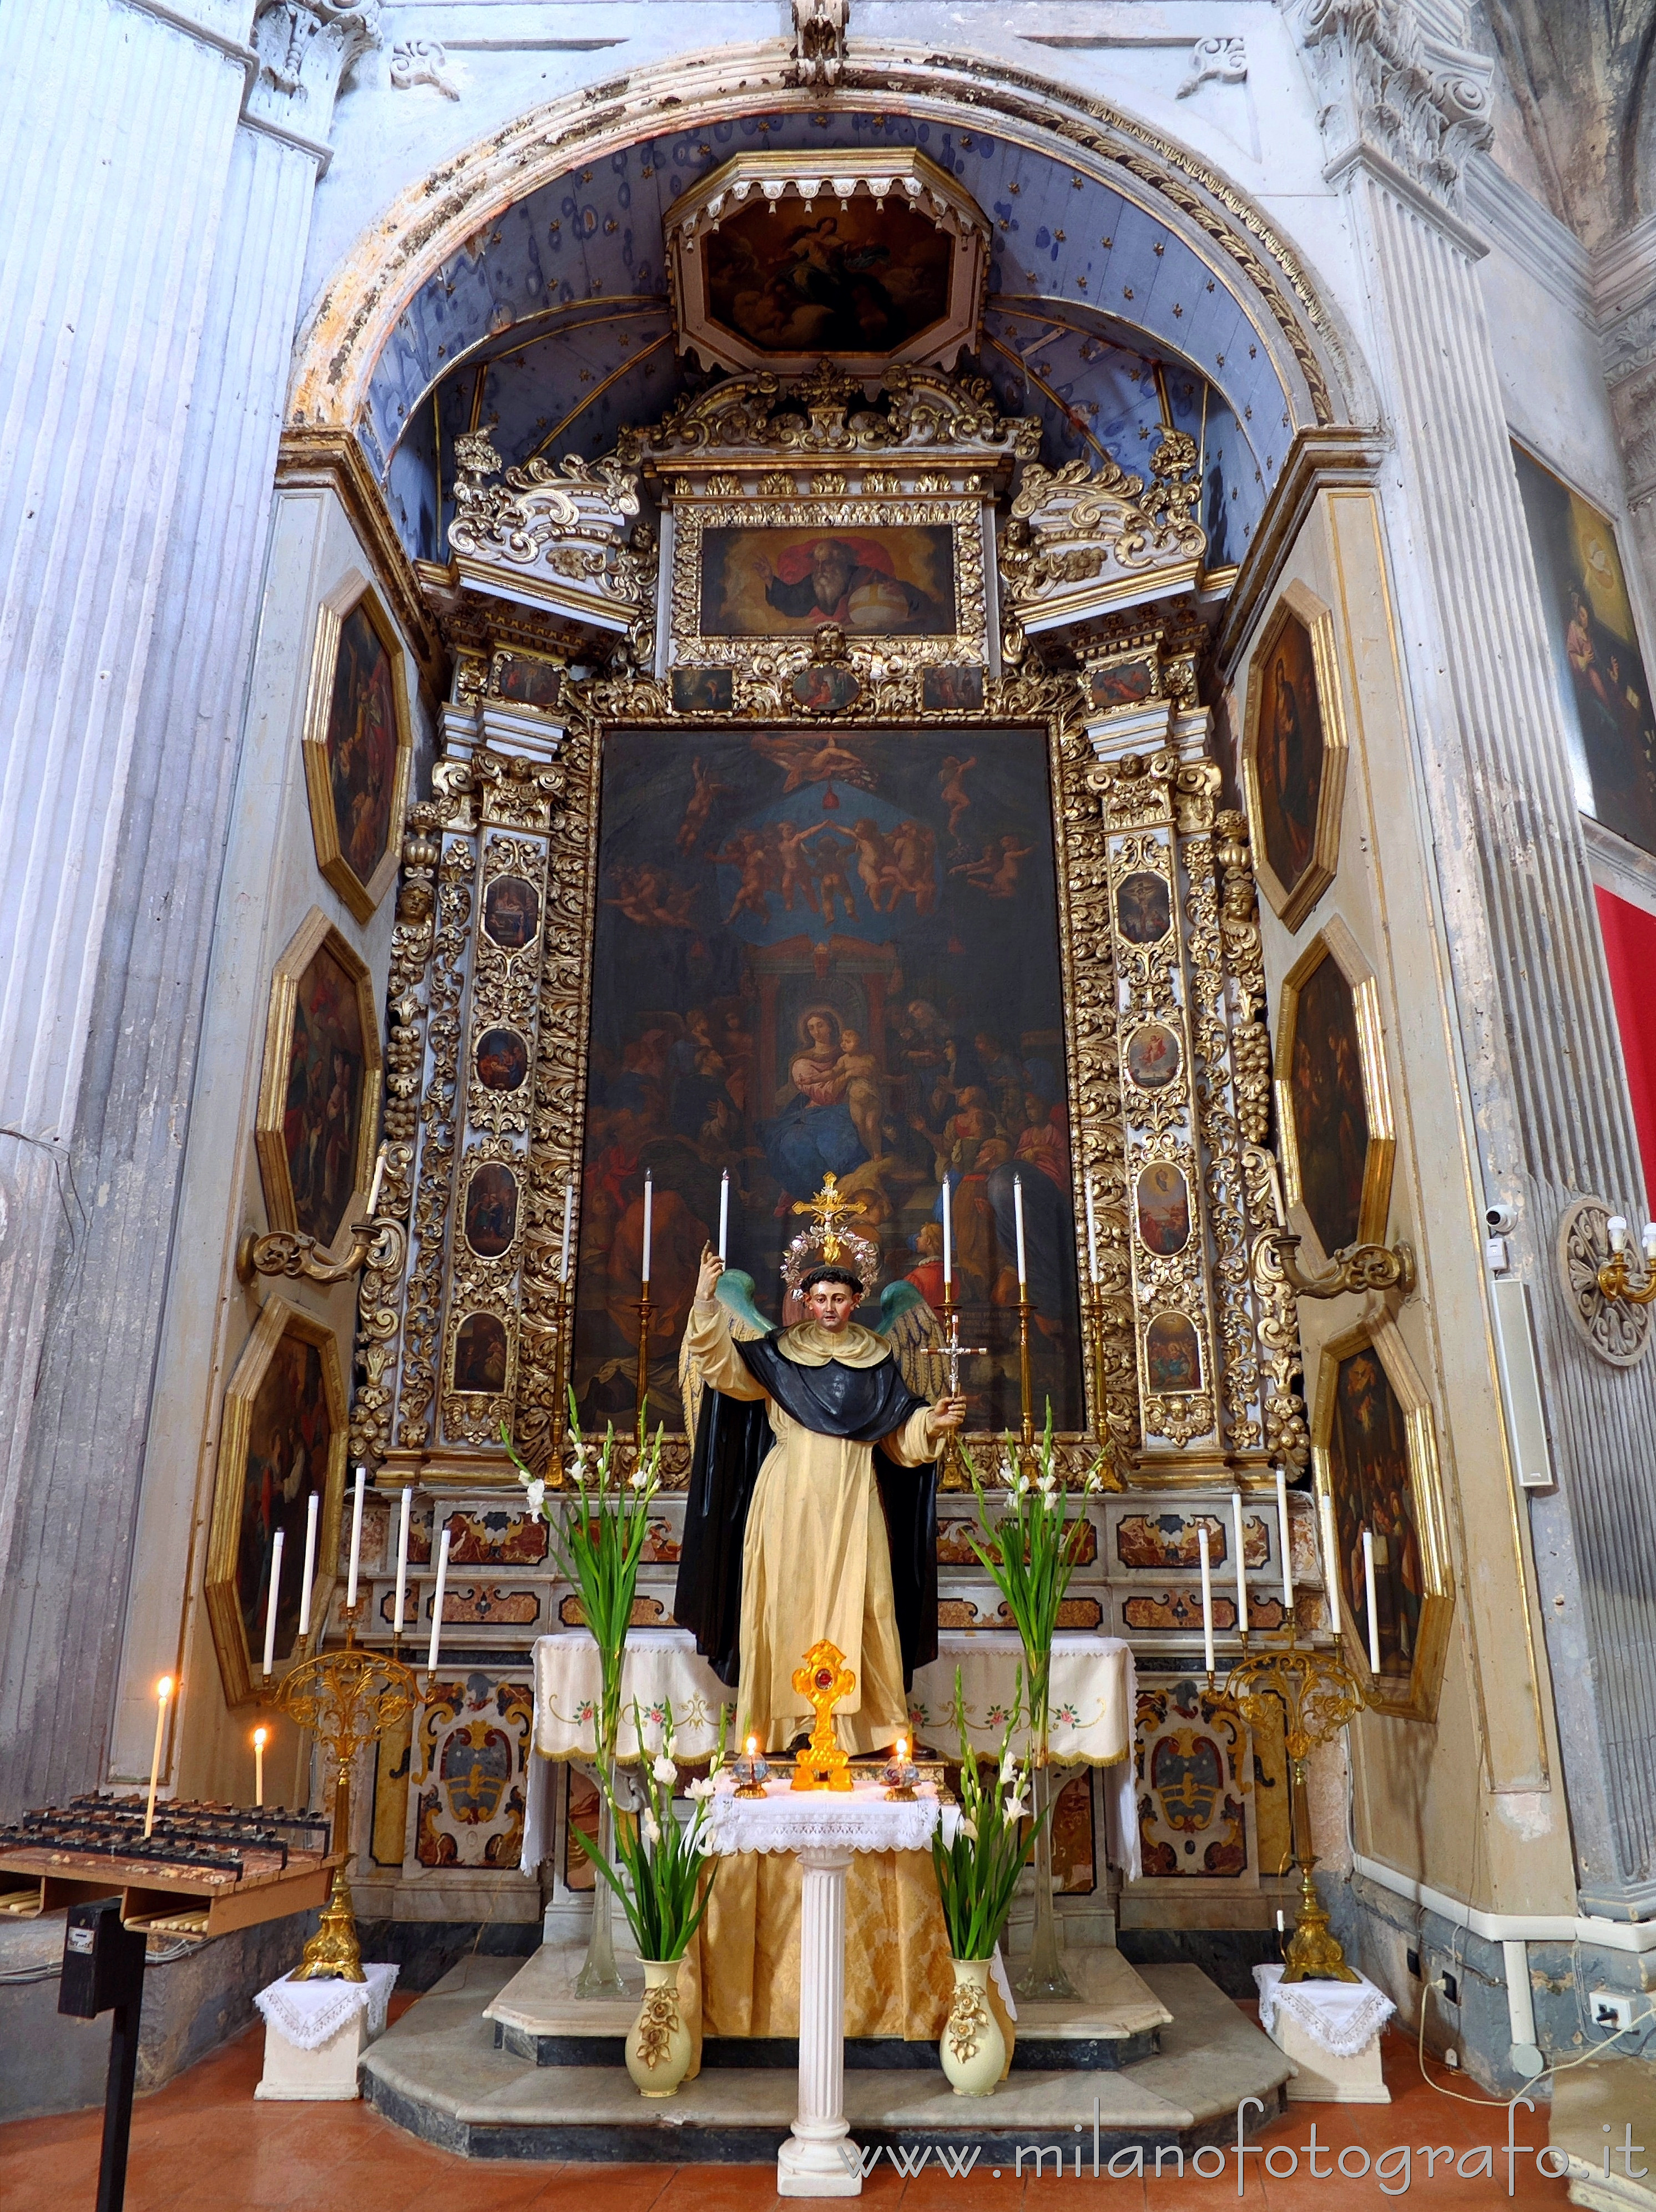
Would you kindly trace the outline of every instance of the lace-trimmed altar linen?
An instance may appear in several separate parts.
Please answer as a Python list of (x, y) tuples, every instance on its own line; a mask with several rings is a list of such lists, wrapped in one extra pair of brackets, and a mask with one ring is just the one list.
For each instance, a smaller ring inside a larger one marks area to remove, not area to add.
[(857, 1782), (849, 1792), (817, 1790), (795, 1792), (791, 1787), (791, 1767), (782, 1779), (768, 1781), (763, 1798), (737, 1797), (734, 1780), (728, 1778), (709, 1801), (707, 1832), (710, 1850), (724, 1856), (746, 1852), (793, 1852), (812, 1849), (846, 1849), (861, 1852), (928, 1851), (941, 1809), (935, 1795), (922, 1794), (910, 1801), (887, 1800), (883, 1783)]
[(364, 2010), (369, 2039), (378, 2037), (386, 2028), (389, 1998), (399, 1970), (395, 1963), (363, 1964), (363, 1984), (328, 1978), (295, 1982), (285, 1975), (257, 1994), (254, 2002), (267, 2023), (298, 2050), (316, 2051)]
[[(643, 1718), (646, 1750), (652, 1755), (661, 1748), (661, 1729), (668, 1701), (673, 1708), (676, 1755), (682, 1763), (708, 1759), (716, 1747), (721, 1705), (735, 1698), (697, 1651), (687, 1632), (679, 1629), (634, 1629), (629, 1631), (622, 1663), (618, 1756), (624, 1762), (640, 1756), (632, 1711), (636, 1700)], [(534, 1691), (534, 1748), (545, 1759), (593, 1759), (596, 1747), (594, 1718), (602, 1686), (598, 1648), (589, 1631), (583, 1628), (539, 1637), (533, 1644)]]
[(1317, 2045), (1336, 2057), (1357, 2057), (1397, 2009), (1392, 2000), (1365, 1977), (1354, 1984), (1328, 1980), (1282, 1984), (1283, 1966), (1275, 1963), (1257, 1965), (1251, 1969), (1259, 1990), (1260, 2027), (1269, 2035), (1279, 2010), (1291, 2018)]

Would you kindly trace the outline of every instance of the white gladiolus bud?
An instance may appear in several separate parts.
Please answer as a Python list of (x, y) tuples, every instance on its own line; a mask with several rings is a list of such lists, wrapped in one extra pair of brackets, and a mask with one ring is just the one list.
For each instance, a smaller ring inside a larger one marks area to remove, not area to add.
[(658, 1823), (651, 1813), (646, 1810), (640, 1815), (640, 1825), (647, 1841), (653, 1846), (660, 1843), (661, 1830)]
[(1005, 1806), (1005, 1817), (1009, 1825), (1020, 1821), (1028, 1810), (1026, 1802), (1020, 1791), (1016, 1791), (1008, 1796)]
[(536, 1515), (540, 1514), (543, 1509), (545, 1492), (545, 1484), (543, 1479), (537, 1478), (527, 1483), (527, 1499), (530, 1510)]
[(664, 1755), (658, 1755), (652, 1763), (651, 1772), (656, 1781), (665, 1785), (672, 1785), (676, 1784), (678, 1778), (676, 1767), (671, 1759)]
[(648, 1485), (648, 1476), (647, 1469), (641, 1466), (636, 1468), (629, 1479), (630, 1487), (636, 1491), (642, 1490)]
[(999, 1773), (999, 1781), (1002, 1786), (1009, 1785), (1014, 1782), (1016, 1772), (1016, 1762), (1009, 1748), (1003, 1757)]
[(963, 1815), (959, 1823), (961, 1831), (969, 1839), (975, 1842), (977, 1838), (977, 1829), (975, 1822), (968, 1816)]

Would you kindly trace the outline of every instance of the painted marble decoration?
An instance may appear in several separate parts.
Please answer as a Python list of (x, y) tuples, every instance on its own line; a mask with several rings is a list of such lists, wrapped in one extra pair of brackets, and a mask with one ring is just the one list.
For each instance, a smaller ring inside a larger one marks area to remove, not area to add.
[(1363, 1082), (1356, 1007), (1352, 987), (1332, 955), (1323, 958), (1299, 987), (1288, 1087), (1294, 1116), (1299, 1178), (1303, 1203), (1326, 1253), (1331, 1255), (1358, 1241), (1371, 1128)]
[(632, 1420), (644, 1171), (652, 1170), (652, 1418), (681, 1426), (675, 1358), (703, 1243), (717, 1231), (721, 1171), (731, 1171), (729, 1263), (752, 1277), (761, 1309), (783, 1320), (775, 1285), (793, 1204), (815, 1192), (830, 1170), (861, 1207), (856, 1225), (880, 1245), (886, 1280), (927, 1283), (941, 1243), (941, 1176), (949, 1174), (965, 1340), (996, 1347), (973, 1377), (986, 1424), (1000, 1428), (1018, 1417), (1013, 1182), (1023, 1178), (1037, 1405), (1050, 1395), (1058, 1428), (1081, 1425), (1073, 1198), (1046, 746), (1036, 732), (975, 732), (971, 753), (943, 731), (843, 737), (796, 727), (674, 734), (616, 732), (605, 745), (574, 1376), (584, 1426)]
[(706, 637), (805, 637), (830, 622), (853, 634), (887, 636), (951, 635), (956, 630), (953, 527), (931, 524), (874, 526), (840, 531), (737, 525), (709, 526), (702, 536), (701, 629)]
[(503, 1510), (454, 1512), (446, 1517), (451, 1541), (451, 1563), (456, 1565), (537, 1564), (547, 1557), (547, 1528), (539, 1516)]
[(328, 1245), (339, 1230), (356, 1187), (367, 1064), (358, 985), (329, 944), (317, 950), (298, 980), (292, 1018), (283, 1123), (283, 1141), (296, 1228)]
[[(1227, 1557), (1228, 1526), (1219, 1516), (1171, 1513), (1153, 1516), (1142, 1514), (1126, 1514), (1117, 1522), (1115, 1541), (1117, 1560), (1129, 1570), (1197, 1569), (1200, 1562), (1199, 1528), (1205, 1523), (1209, 1532), (1210, 1563), (1216, 1567)], [(1250, 1527), (1245, 1517), (1245, 1540)]]
[(395, 673), (392, 657), (362, 603), (358, 602), (341, 624), (326, 731), (327, 761), (340, 853), (361, 883), (368, 884), (385, 857), (389, 839), (397, 775), (398, 728), (394, 696)]
[(1324, 721), (1310, 629), (1291, 610), (1278, 627), (1265, 672), (1255, 763), (1260, 823), (1266, 856), (1284, 891), (1292, 894), (1311, 863), (1316, 842), (1325, 758)]
[(1609, 520), (1515, 445), (1514, 460), (1542, 594), (1544, 620), (1573, 746), (1578, 799), (1582, 810), (1650, 853), (1656, 853), (1656, 712), (1614, 531)]
[(1138, 1703), (1137, 1748), (1138, 1806), (1143, 1875), (1149, 1880), (1201, 1876), (1239, 1879), (1249, 1870), (1245, 1770), (1246, 1735), (1233, 1713), (1187, 1680), (1157, 1687), (1141, 1686)]
[(414, 1821), (413, 1857), (416, 1866), (515, 1869), (521, 1854), (524, 1812), (524, 1775), (533, 1723), (533, 1694), (529, 1686), (477, 1673), (433, 1685), (420, 1711), (415, 1765), (429, 1783), (418, 1795)]
[(941, 319), (947, 305), (953, 241), (931, 220), (894, 199), (881, 204), (860, 195), (836, 210), (825, 201), (807, 210), (794, 200), (780, 214), (773, 204), (756, 199), (720, 223), (704, 243), (709, 306), (715, 319), (758, 350), (780, 355), (857, 353), (892, 356)]

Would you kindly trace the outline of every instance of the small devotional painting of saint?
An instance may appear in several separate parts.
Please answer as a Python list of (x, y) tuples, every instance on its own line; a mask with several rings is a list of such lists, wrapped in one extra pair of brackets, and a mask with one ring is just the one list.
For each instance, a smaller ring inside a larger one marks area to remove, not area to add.
[(1351, 984), (1331, 953), (1321, 959), (1298, 988), (1288, 1083), (1300, 1195), (1325, 1253), (1331, 1255), (1360, 1241), (1372, 1124), (1364, 1085), (1355, 996)]
[(831, 623), (850, 635), (948, 636), (956, 631), (953, 526), (943, 525), (880, 526), (834, 532), (743, 525), (711, 526), (701, 533), (701, 620), (704, 637), (808, 636)]
[(1156, 1091), (1166, 1087), (1178, 1078), (1182, 1063), (1182, 1048), (1177, 1034), (1165, 1024), (1154, 1022), (1140, 1024), (1129, 1037), (1124, 1053), (1125, 1068), (1131, 1082), (1140, 1090)]
[(452, 1387), (457, 1393), (495, 1395), (505, 1391), (508, 1369), (508, 1343), (504, 1322), (496, 1315), (484, 1310), (466, 1315), (455, 1332), (452, 1368)]
[(327, 761), (340, 854), (362, 884), (368, 884), (385, 857), (390, 836), (397, 775), (398, 732), (393, 659), (364, 603), (358, 602), (341, 624), (327, 726)]
[(1292, 611), (1279, 629), (1265, 672), (1255, 766), (1266, 857), (1285, 890), (1296, 889), (1312, 859), (1324, 764), (1323, 729), (1310, 630)]
[(952, 239), (923, 215), (893, 199), (881, 204), (861, 196), (833, 210), (790, 199), (780, 212), (776, 203), (758, 198), (712, 231), (704, 246), (708, 305), (715, 319), (758, 352), (771, 354), (868, 354), (886, 360), (944, 316), (948, 307)]
[(367, 1066), (358, 985), (329, 944), (322, 945), (299, 977), (295, 1000), (283, 1115), (282, 1134), (296, 1229), (326, 1244), (334, 1239), (355, 1190)]
[(1375, 1349), (1365, 1345), (1338, 1363), (1328, 1455), (1346, 1618), (1361, 1625), (1360, 1642), (1368, 1646), (1363, 1534), (1367, 1529), (1373, 1537), (1377, 1619), (1382, 1674), (1410, 1673), (1420, 1644), (1422, 1609), (1428, 1593), (1420, 1532), (1420, 1511), (1409, 1455), (1406, 1413)]
[(1117, 888), (1117, 922), (1122, 936), (1133, 945), (1150, 945), (1160, 942), (1172, 927), (1171, 889), (1166, 878), (1152, 872), (1141, 870), (1126, 877)]
[(1184, 1176), (1178, 1166), (1168, 1161), (1151, 1161), (1141, 1170), (1136, 1187), (1136, 1215), (1141, 1239), (1148, 1249), (1159, 1256), (1172, 1256), (1184, 1250), (1190, 1239), (1190, 1191)]
[(466, 1241), (480, 1257), (498, 1258), (509, 1249), (516, 1233), (518, 1206), (518, 1182), (511, 1168), (500, 1162), (487, 1162), (474, 1168), (466, 1188), (464, 1221)]
[(1153, 1318), (1145, 1333), (1146, 1378), (1152, 1394), (1171, 1395), (1194, 1393), (1202, 1386), (1200, 1346), (1194, 1326), (1186, 1315), (1164, 1312)]
[(290, 1655), (297, 1635), (308, 1500), (313, 1492), (326, 1498), (332, 1428), (320, 1348), (290, 1333), (277, 1342), (253, 1401), (242, 1472), (236, 1595), (249, 1653), (262, 1651), (277, 1532), (285, 1534), (277, 1603), (275, 1655), (279, 1661)]
[(486, 1090), (508, 1092), (521, 1088), (527, 1079), (528, 1058), (527, 1042), (520, 1033), (508, 1028), (492, 1028), (484, 1033), (476, 1044), (475, 1060), (478, 1079)]
[(521, 877), (508, 876), (496, 878), (488, 887), (484, 902), (484, 924), (489, 938), (499, 947), (507, 951), (519, 951), (533, 943), (539, 926), (540, 896), (533, 884)]

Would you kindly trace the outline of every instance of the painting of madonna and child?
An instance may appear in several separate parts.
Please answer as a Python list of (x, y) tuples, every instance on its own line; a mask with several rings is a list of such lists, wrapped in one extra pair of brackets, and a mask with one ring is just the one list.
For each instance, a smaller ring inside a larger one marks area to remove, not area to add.
[(676, 1360), (703, 1242), (717, 1241), (721, 1173), (731, 1175), (728, 1265), (751, 1277), (758, 1309), (775, 1325), (802, 1317), (785, 1301), (778, 1269), (807, 1201), (831, 1171), (858, 1208), (851, 1224), (879, 1245), (883, 1273), (859, 1318), (879, 1328), (883, 1291), (910, 1283), (935, 1308), (942, 1299), (942, 1179), (948, 1175), (962, 1342), (990, 1349), (963, 1363), (971, 1430), (1003, 1429), (1019, 1419), (1014, 1180), (1022, 1178), (1037, 1416), (1073, 1431), (1084, 1422), (1056, 885), (1045, 742), (1038, 732), (875, 735), (810, 731), (612, 735), (605, 750), (574, 1378), (584, 1423), (633, 1420), (645, 1173), (653, 1175), (650, 1419), (681, 1430)]

